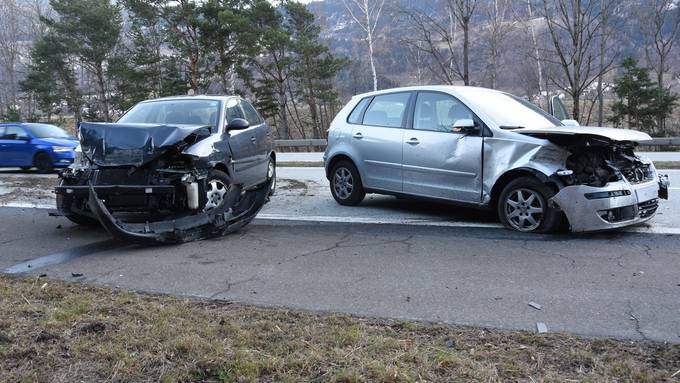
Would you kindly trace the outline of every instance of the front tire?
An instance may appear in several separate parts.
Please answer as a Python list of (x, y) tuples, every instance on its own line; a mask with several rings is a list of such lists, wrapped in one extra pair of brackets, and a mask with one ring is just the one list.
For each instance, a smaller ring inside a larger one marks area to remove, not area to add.
[(81, 215), (73, 214), (68, 214), (70, 215), (65, 215), (65, 218), (76, 224), (83, 226), (93, 227), (100, 226), (100, 224), (98, 220), (93, 218)]
[(275, 194), (277, 183), (276, 168), (276, 164), (274, 159), (270, 157), (268, 165), (267, 182), (271, 181), (270, 188), (268, 195), (268, 197), (270, 197)]
[(220, 170), (212, 169), (210, 172), (206, 180), (205, 187), (205, 204), (203, 210), (206, 212), (219, 207), (224, 203), (224, 200), (231, 186), (231, 180), (227, 174)]
[(499, 197), (497, 208), (499, 218), (506, 228), (522, 232), (544, 233), (556, 231), (561, 223), (560, 211), (549, 206), (548, 200), (554, 195), (554, 191), (537, 179), (530, 177), (520, 177), (507, 184)]
[(354, 164), (348, 161), (339, 161), (333, 168), (331, 172), (330, 183), (331, 193), (338, 204), (346, 206), (357, 206), (364, 198), (366, 193), (363, 187), (359, 173)]

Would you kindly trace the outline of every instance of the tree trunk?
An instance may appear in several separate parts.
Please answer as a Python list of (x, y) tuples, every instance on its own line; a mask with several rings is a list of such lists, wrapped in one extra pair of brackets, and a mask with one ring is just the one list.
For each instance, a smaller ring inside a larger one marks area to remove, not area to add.
[[(657, 74), (658, 90), (658, 97), (660, 102), (662, 98), (664, 93), (663, 74), (664, 67), (665, 63), (665, 56), (662, 54), (659, 59), (659, 70)], [(658, 131), (663, 132), (665, 129), (665, 120), (661, 113), (657, 117), (657, 125)]]
[(373, 33), (371, 26), (370, 13), (370, 9), (368, 4), (368, 0), (364, 0), (364, 5), (366, 20), (366, 25), (367, 37), (369, 49), (369, 57), (373, 80), (373, 90), (376, 91), (378, 90), (378, 86), (376, 70), (374, 61), (373, 38)]
[(290, 137), (289, 124), (286, 110), (287, 102), (287, 97), (286, 93), (285, 84), (283, 81), (279, 81), (278, 84), (279, 117), (280, 127), (278, 130), (280, 139), (289, 139)]
[(463, 43), (463, 61), (464, 59), (463, 67), (464, 65), (463, 75), (464, 85), (470, 85), (469, 76), (469, 18), (465, 17), (463, 23), (464, 40)]
[(106, 89), (102, 63), (97, 63), (96, 70), (96, 74), (99, 91), (99, 95), (102, 114), (105, 122), (110, 122), (109, 112), (109, 108), (108, 97), (106, 93)]

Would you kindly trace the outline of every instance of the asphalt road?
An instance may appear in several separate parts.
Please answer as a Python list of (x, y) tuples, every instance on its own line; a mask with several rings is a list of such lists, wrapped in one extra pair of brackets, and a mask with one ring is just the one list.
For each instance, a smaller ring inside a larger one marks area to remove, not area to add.
[[(36, 196), (7, 180), (27, 175), (1, 175), (0, 215), (0, 271), (115, 286), (134, 290), (214, 298), (263, 305), (349, 313), (358, 315), (411, 319), (511, 329), (535, 330), (536, 322), (546, 322), (549, 331), (564, 331), (577, 334), (639, 339), (643, 338), (680, 343), (680, 235), (680, 194), (677, 188), (671, 189), (671, 201), (662, 204), (661, 214), (650, 224), (627, 231), (586, 235), (526, 235), (499, 229), (493, 215), (467, 209), (371, 195), (359, 208), (339, 207), (330, 197), (321, 169), (279, 168), (280, 189), (255, 222), (234, 235), (176, 246), (140, 247), (114, 242), (102, 230), (78, 227), (59, 217), (47, 217), (47, 209), (6, 206), (50, 206), (50, 198), (38, 192)], [(673, 171), (670, 180), (680, 186), (680, 172)], [(541, 304), (541, 311), (528, 306), (529, 301)]]

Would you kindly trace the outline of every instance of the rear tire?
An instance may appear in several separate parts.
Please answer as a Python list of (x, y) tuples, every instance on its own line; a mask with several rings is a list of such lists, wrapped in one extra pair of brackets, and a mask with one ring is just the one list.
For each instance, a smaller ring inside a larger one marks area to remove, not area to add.
[(276, 164), (274, 159), (270, 157), (268, 165), (267, 182), (271, 182), (270, 189), (268, 194), (268, 198), (275, 194), (277, 183), (276, 168)]
[(363, 187), (359, 173), (355, 165), (349, 161), (340, 161), (335, 165), (331, 171), (330, 183), (331, 193), (338, 204), (346, 206), (357, 206), (364, 198), (366, 193)]
[(520, 177), (507, 184), (501, 193), (498, 201), (497, 210), (499, 219), (505, 227), (516, 231), (525, 232), (544, 233), (557, 231), (561, 223), (561, 212), (557, 209), (550, 207), (548, 201), (555, 194), (553, 190), (535, 178), (529, 177)]
[(40, 172), (45, 173), (51, 172), (53, 170), (53, 166), (51, 158), (47, 153), (42, 152), (36, 154), (34, 158), (34, 165)]

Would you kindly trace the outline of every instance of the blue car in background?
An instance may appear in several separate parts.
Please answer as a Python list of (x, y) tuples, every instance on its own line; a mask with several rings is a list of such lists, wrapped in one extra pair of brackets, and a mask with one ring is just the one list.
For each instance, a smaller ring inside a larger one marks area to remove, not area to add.
[(67, 167), (73, 163), (75, 158), (75, 148), (79, 145), (79, 141), (62, 129), (54, 125), (39, 123), (0, 123), (0, 167), (19, 167), (25, 170), (35, 167), (41, 171), (49, 171), (55, 168), (62, 168)]

